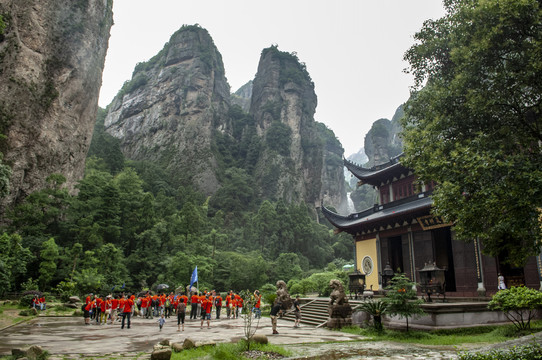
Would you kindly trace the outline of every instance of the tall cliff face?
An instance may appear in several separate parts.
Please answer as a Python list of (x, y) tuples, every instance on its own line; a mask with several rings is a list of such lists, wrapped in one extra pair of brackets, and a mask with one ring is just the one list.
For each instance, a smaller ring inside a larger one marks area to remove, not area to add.
[(7, 136), (1, 141), (0, 150), (5, 154), (5, 162), (12, 167), (11, 192), (3, 201), (3, 210), (20, 201), (33, 191), (44, 187), (46, 177), (54, 173), (60, 173), (67, 177), (67, 186), (71, 189), (83, 174), (85, 161), (96, 117), (97, 105), (110, 29), (112, 25), (112, 0), (0, 0), (0, 12), (7, 26), (0, 40), (0, 132)]
[(323, 125), (313, 121), (317, 100), (312, 81), (303, 64), (300, 64), (296, 56), (279, 50), (274, 46), (263, 50), (254, 83), (250, 111), (257, 125), (257, 131), (264, 139), (265, 148), (256, 168), (256, 177), (261, 185), (264, 198), (279, 198), (292, 202), (304, 201), (318, 207), (321, 200), (338, 206), (345, 200), (344, 177), (342, 170), (342, 159), (343, 149), (330, 130)]
[(197, 26), (184, 26), (171, 36), (170, 40), (158, 54), (146, 63), (138, 64), (133, 73), (132, 80), (125, 85), (110, 105), (105, 122), (106, 131), (121, 140), (122, 151), (129, 159), (155, 161), (170, 170), (172, 174), (185, 177), (207, 194), (214, 193), (219, 185), (216, 173), (216, 160), (211, 150), (213, 131), (228, 132), (229, 128), (225, 115), (229, 106), (230, 88), (225, 77), (224, 67), (221, 56), (207, 31)]
[(393, 157), (401, 153), (402, 151), (402, 140), (399, 135), (402, 129), (399, 120), (403, 116), (404, 112), (401, 105), (396, 111), (391, 121), (387, 119), (380, 119), (374, 122), (370, 130), (366, 135), (364, 141), (364, 149), (369, 161), (366, 167), (370, 167), (387, 162)]
[(252, 95), (253, 81), (251, 80), (245, 84), (241, 87), (234, 93), (231, 96), (231, 104), (239, 105), (242, 109), (244, 111), (248, 113), (250, 110), (250, 106)]

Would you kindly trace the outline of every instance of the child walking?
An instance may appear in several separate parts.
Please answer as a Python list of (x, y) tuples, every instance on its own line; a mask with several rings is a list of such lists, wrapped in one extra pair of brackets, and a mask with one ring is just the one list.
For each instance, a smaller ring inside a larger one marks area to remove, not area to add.
[(163, 326), (164, 325), (166, 321), (164, 316), (165, 316), (163, 312), (161, 315), (161, 316), (158, 321), (159, 323), (159, 331), (161, 331)]

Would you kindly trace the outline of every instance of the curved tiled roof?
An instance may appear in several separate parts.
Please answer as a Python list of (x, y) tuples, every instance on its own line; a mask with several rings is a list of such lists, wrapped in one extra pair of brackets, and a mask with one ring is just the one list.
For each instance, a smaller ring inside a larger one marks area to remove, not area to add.
[(341, 230), (353, 234), (372, 228), (376, 223), (389, 222), (396, 218), (401, 217), (413, 213), (418, 213), (421, 211), (429, 211), (433, 202), (432, 198), (424, 193), (420, 193), (414, 198), (408, 198), (383, 205), (376, 205), (372, 208), (345, 216), (337, 214), (322, 206), (322, 211), (324, 215), (332, 225)]
[(359, 179), (362, 184), (379, 185), (383, 178), (393, 177), (398, 173), (408, 172), (408, 169), (401, 165), (400, 161), (401, 153), (400, 155), (391, 159), (386, 163), (374, 166), (371, 168), (365, 168), (346, 159), (344, 159), (344, 166), (355, 176)]

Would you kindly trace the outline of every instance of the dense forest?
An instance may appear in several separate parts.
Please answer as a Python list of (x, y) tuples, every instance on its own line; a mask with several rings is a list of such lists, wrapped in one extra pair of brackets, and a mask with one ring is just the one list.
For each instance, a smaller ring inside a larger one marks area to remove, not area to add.
[[(78, 183), (76, 195), (71, 195), (63, 185), (66, 178), (59, 174), (52, 174), (47, 178), (48, 187), (33, 193), (22, 203), (7, 214), (0, 242), (0, 292), (24, 290), (38, 286), (41, 291), (84, 293), (91, 291), (109, 291), (113, 288), (137, 291), (165, 283), (174, 288), (187, 285), (193, 270), (197, 265), (200, 288), (214, 288), (220, 291), (258, 288), (281, 279), (306, 291), (314, 290), (306, 287), (306, 278), (326, 270), (340, 269), (344, 264), (353, 263), (352, 238), (346, 234), (333, 235), (333, 229), (316, 211), (305, 204), (293, 204), (282, 201), (261, 200), (251, 178), (250, 150), (259, 147), (245, 134), (239, 134), (239, 141), (225, 141), (215, 144), (216, 151), (222, 155), (221, 175), (224, 184), (213, 196), (207, 197), (196, 191), (185, 179), (170, 176), (166, 170), (155, 163), (128, 161), (121, 153), (118, 140), (104, 132), (105, 110), (100, 109), (86, 164), (85, 177)], [(245, 126), (252, 118), (237, 106), (229, 113), (233, 121)]]

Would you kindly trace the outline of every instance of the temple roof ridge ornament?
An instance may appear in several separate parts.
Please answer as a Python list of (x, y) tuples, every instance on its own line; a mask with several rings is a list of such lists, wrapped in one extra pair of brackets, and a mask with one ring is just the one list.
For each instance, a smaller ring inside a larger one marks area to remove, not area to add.
[(382, 177), (391, 176), (392, 178), (396, 171), (403, 172), (406, 168), (401, 165), (400, 158), (403, 157), (404, 153), (403, 153), (391, 158), (388, 162), (376, 165), (370, 168), (365, 168), (358, 164), (344, 158), (343, 159), (344, 166), (355, 176), (361, 181), (357, 185), (367, 184), (374, 185), (378, 185)]

